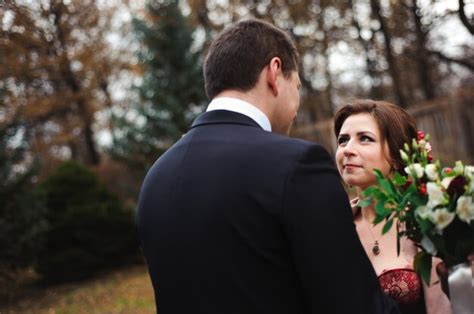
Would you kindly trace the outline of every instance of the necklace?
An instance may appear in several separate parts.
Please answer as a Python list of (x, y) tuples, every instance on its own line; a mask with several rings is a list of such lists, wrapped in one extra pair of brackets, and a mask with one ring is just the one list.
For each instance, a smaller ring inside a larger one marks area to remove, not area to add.
[[(370, 226), (368, 226), (367, 227), (374, 241), (374, 243), (372, 247), (372, 251), (375, 256), (379, 255), (381, 251), (380, 248), (378, 240), (376, 239), (371, 230)], [(362, 214), (361, 207), (358, 206), (360, 200), (358, 197), (352, 200), (351, 201), (351, 205), (353, 209), (353, 213), (354, 211), (354, 209), (360, 213), (362, 219), (366, 225), (368, 225), (368, 223), (367, 221)]]
[[(372, 247), (372, 251), (374, 255), (379, 255), (381, 251), (380, 248), (378, 240), (377, 240), (373, 234), (371, 229), (370, 226), (366, 226), (369, 231), (374, 241), (374, 243)], [(362, 217), (367, 225), (368, 225), (368, 222)]]

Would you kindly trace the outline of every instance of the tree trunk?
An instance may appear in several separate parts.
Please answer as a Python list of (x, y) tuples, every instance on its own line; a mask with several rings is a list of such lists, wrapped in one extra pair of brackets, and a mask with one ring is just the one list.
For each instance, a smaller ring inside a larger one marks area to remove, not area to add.
[(323, 109), (324, 118), (330, 118), (334, 115), (333, 92), (332, 76), (330, 70), (329, 49), (329, 45), (330, 41), (329, 36), (331, 34), (331, 30), (326, 29), (324, 23), (326, 7), (324, 7), (321, 13), (321, 17), (322, 17), (320, 25), (319, 25), (323, 32), (323, 38), (322, 43), (323, 45), (322, 50), (323, 48), (322, 54), (325, 60), (324, 71), (325, 78), (327, 82), (326, 90), (324, 91), (325, 105)]
[(92, 118), (87, 109), (87, 102), (82, 93), (81, 87), (71, 69), (71, 65), (67, 53), (67, 45), (62, 30), (60, 21), (61, 17), (62, 3), (55, 5), (53, 5), (51, 9), (55, 16), (54, 22), (57, 29), (58, 40), (61, 46), (61, 62), (60, 67), (64, 80), (73, 93), (77, 98), (76, 105), (77, 103), (78, 111), (83, 123), (83, 134), (86, 146), (87, 154), (86, 162), (95, 166), (100, 163), (100, 157), (98, 153), (94, 139), (94, 134), (92, 128)]
[(71, 140), (72, 141), (68, 141), (67, 145), (68, 145), (71, 155), (71, 159), (76, 161), (79, 160), (77, 144), (76, 142)]
[(326, 81), (327, 79), (327, 84), (325, 92), (326, 104), (324, 113), (326, 118), (331, 118), (334, 114), (333, 91), (332, 76), (330, 70), (330, 63), (328, 50), (329, 48), (328, 32), (324, 29), (323, 49), (323, 53), (325, 60), (325, 66), (324, 70)]
[[(321, 116), (318, 109), (319, 109), (318, 102), (313, 100), (318, 98), (319, 94), (319, 91), (314, 90), (310, 80), (306, 79), (302, 65), (300, 64), (299, 71), (302, 88), (305, 92), (305, 96), (301, 104), (302, 108), (305, 108), (307, 115), (308, 113), (309, 121), (312, 123), (322, 120)], [(310, 101), (304, 101), (309, 100)]]
[(362, 37), (362, 33), (360, 25), (357, 20), (355, 13), (356, 12), (352, 0), (350, 2), (352, 13), (352, 22), (353, 26), (357, 29), (358, 35), (358, 40), (364, 49), (367, 72), (371, 80), (371, 86), (370, 97), (373, 99), (384, 99), (384, 95), (383, 90), (381, 86), (382, 81), (378, 72), (377, 71), (377, 62), (370, 57), (370, 51), (373, 50), (371, 43)]
[(431, 100), (435, 97), (434, 85), (430, 73), (430, 68), (429, 57), (426, 48), (426, 32), (422, 30), (421, 17), (418, 13), (419, 11), (416, 0), (412, 0), (412, 5), (410, 6), (411, 12), (413, 16), (415, 24), (416, 44), (416, 54), (415, 59), (417, 63), (418, 71), (418, 79), (423, 91), (425, 99)]
[(398, 105), (402, 107), (402, 108), (406, 108), (407, 106), (406, 100), (402, 90), (402, 87), (400, 75), (396, 62), (396, 59), (393, 53), (391, 46), (391, 36), (389, 32), (387, 23), (384, 17), (382, 16), (379, 2), (376, 0), (371, 0), (371, 5), (372, 11), (375, 15), (380, 24), (380, 30), (384, 37), (385, 52), (385, 56), (389, 65), (389, 71), (392, 79), (394, 92)]

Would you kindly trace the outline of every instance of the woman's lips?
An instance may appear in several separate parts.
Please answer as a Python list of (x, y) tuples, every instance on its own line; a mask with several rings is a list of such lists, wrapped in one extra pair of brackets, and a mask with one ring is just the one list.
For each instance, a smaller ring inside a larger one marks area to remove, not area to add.
[(345, 164), (344, 167), (345, 170), (349, 170), (358, 168), (362, 168), (361, 166), (353, 164)]

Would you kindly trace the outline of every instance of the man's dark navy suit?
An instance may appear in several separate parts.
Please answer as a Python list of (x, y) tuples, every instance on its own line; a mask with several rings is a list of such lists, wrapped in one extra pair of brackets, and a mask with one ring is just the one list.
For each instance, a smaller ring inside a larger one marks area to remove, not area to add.
[(356, 234), (347, 197), (340, 184), (338, 175), (328, 154), (322, 147), (306, 141), (289, 138), (265, 131), (249, 117), (225, 110), (203, 113), (195, 122), (187, 134), (158, 159), (145, 178), (140, 195), (137, 220), (139, 235), (153, 284), (159, 314), (227, 314), (372, 313), (394, 313), (390, 303), (381, 293), (375, 274)]

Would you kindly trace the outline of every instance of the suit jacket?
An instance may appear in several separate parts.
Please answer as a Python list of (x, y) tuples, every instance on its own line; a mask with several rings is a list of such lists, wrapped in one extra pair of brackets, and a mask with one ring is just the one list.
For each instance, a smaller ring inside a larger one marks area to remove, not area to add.
[(185, 313), (220, 314), (226, 313), (245, 314), (354, 313), (395, 313), (393, 306), (381, 292), (375, 273), (358, 239), (347, 196), (340, 183), (338, 174), (328, 153), (320, 146), (310, 142), (291, 138), (264, 131), (252, 119), (240, 114), (223, 110), (205, 112), (196, 119), (189, 132), (155, 162), (145, 179), (141, 190), (137, 218), (139, 235), (153, 285), (159, 314)]

